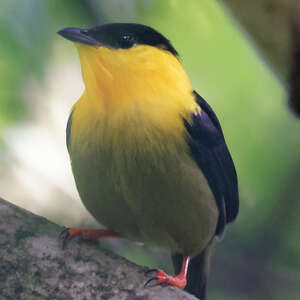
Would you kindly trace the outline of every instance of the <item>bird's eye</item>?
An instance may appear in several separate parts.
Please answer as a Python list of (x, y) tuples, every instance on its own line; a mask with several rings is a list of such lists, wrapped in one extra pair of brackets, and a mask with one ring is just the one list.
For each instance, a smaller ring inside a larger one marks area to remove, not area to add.
[(125, 34), (121, 36), (120, 42), (120, 46), (123, 48), (129, 48), (133, 46), (135, 42), (134, 43), (134, 39), (131, 35)]

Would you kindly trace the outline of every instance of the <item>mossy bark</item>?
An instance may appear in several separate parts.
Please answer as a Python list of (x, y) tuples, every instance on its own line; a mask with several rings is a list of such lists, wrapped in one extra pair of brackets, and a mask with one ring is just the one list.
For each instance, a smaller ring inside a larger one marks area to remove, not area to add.
[(54, 299), (58, 300), (69, 299), (104, 299), (129, 300), (182, 299), (195, 299), (194, 297), (176, 288), (158, 286), (144, 288), (144, 283), (149, 277), (144, 273), (147, 269), (132, 263), (95, 245), (80, 240), (76, 237), (68, 243), (65, 249), (62, 249), (62, 244), (58, 237), (62, 228), (44, 218), (35, 215), (0, 198), (0, 299), (20, 299), (33, 300)]

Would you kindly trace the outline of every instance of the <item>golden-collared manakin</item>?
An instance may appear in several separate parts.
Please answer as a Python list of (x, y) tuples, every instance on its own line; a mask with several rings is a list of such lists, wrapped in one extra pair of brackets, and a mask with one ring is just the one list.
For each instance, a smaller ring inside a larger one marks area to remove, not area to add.
[(95, 240), (107, 236), (118, 236), (169, 249), (173, 255), (177, 276), (170, 276), (158, 269), (152, 279), (159, 283), (164, 283), (183, 288), (203, 300), (205, 299), (211, 247), (216, 236), (222, 236), (226, 225), (237, 217), (239, 206), (237, 176), (231, 156), (225, 142), (220, 124), (213, 110), (201, 96), (195, 92), (175, 50), (169, 40), (152, 28), (143, 25), (127, 23), (114, 23), (88, 29), (68, 28), (58, 31), (61, 36), (74, 42), (80, 57), (85, 90), (73, 107), (67, 125), (67, 144), (77, 188), (83, 203), (88, 210), (97, 220), (108, 228), (107, 230), (86, 230), (69, 228), (66, 232), (68, 238), (78, 234), (87, 239)]

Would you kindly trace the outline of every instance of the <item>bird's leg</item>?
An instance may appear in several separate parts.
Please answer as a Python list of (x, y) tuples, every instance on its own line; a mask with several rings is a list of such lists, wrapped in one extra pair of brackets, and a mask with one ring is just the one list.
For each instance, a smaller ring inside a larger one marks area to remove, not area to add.
[(190, 257), (188, 256), (184, 256), (182, 266), (180, 273), (176, 276), (170, 276), (163, 271), (161, 270), (155, 270), (155, 276), (148, 280), (145, 284), (145, 286), (152, 281), (155, 280), (156, 284), (165, 284), (175, 286), (181, 289), (184, 289), (186, 285), (186, 279), (188, 267), (190, 259)]
[(61, 239), (62, 237), (63, 243), (63, 248), (65, 245), (67, 240), (68, 240), (75, 236), (80, 235), (83, 239), (93, 241), (91, 242), (97, 243), (100, 238), (107, 237), (119, 237), (119, 234), (111, 230), (103, 229), (89, 229), (69, 228), (65, 228), (60, 234)]

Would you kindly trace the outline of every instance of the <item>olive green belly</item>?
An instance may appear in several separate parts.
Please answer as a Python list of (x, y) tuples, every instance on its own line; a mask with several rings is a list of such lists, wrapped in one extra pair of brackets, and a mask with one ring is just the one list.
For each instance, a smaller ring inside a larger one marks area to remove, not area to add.
[(87, 209), (99, 222), (123, 236), (130, 239), (167, 248), (184, 254), (193, 255), (201, 252), (214, 235), (218, 218), (218, 211), (215, 200), (206, 180), (201, 171), (187, 153), (175, 153), (152, 152), (116, 153), (110, 149), (102, 149), (98, 147), (97, 151), (87, 147), (84, 151), (76, 151), (76, 147), (72, 147), (71, 158), (73, 171), (77, 187), (82, 200)]

